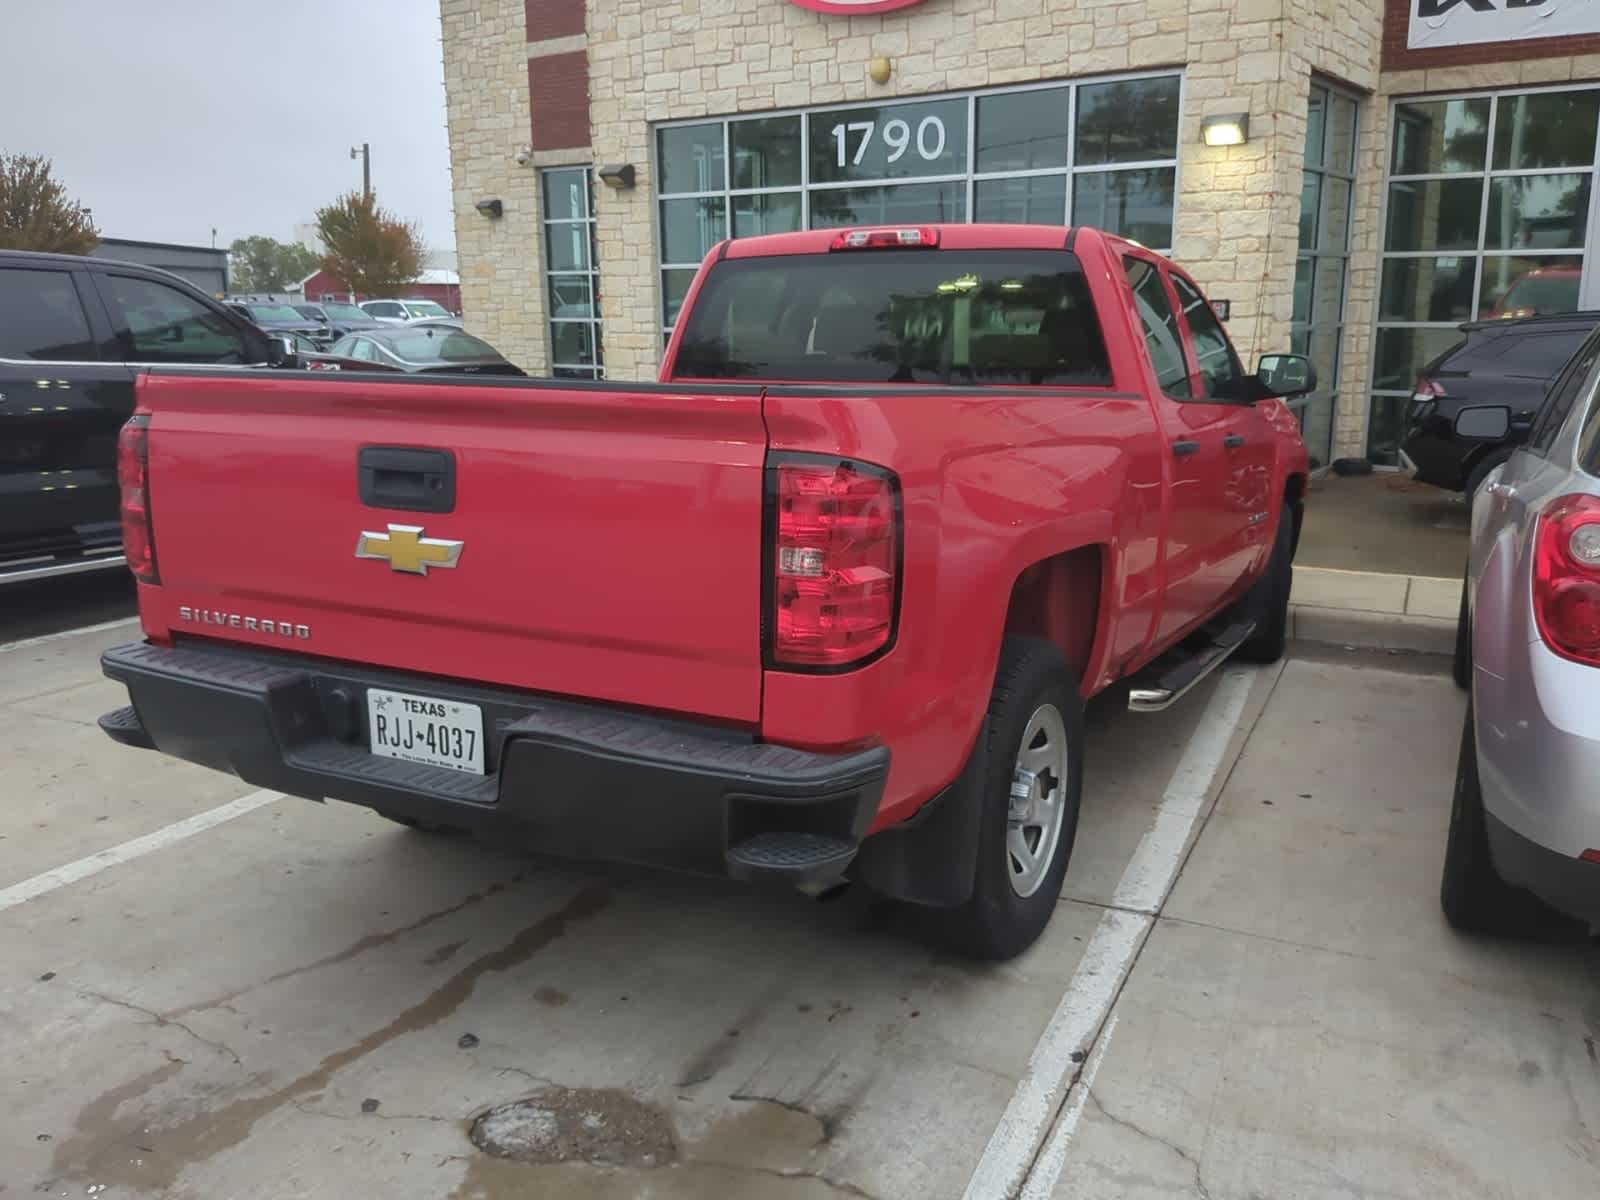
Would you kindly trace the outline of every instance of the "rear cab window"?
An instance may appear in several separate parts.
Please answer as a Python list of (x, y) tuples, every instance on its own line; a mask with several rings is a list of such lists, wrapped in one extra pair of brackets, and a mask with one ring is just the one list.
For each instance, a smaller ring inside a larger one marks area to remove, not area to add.
[(711, 271), (680, 330), (674, 374), (678, 378), (770, 380), (796, 382), (1109, 386), (1113, 378), (1099, 320), (1079, 259), (1069, 251), (886, 249), (849, 255), (817, 254), (724, 260)]

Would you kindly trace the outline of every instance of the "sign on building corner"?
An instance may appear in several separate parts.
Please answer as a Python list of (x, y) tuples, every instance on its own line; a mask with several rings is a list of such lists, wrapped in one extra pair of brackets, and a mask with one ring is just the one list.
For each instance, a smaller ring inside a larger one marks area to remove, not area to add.
[(1600, 0), (1410, 0), (1407, 47), (1417, 49), (1555, 37), (1600, 34)]
[(921, 0), (791, 0), (797, 5), (817, 12), (842, 15), (858, 15), (888, 12), (909, 7), (921, 2)]

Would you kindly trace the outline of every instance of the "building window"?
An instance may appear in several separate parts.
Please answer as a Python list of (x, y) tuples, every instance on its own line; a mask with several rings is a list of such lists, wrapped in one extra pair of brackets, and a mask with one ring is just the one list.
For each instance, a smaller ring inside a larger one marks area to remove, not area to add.
[(550, 367), (553, 377), (598, 379), (604, 375), (599, 307), (600, 295), (595, 240), (593, 177), (589, 167), (550, 169), (543, 171), (545, 251), (550, 327)]
[(983, 221), (1095, 225), (1166, 253), (1172, 238), (1181, 79), (1173, 73), (1081, 82), (1041, 85), (872, 105), (841, 106), (739, 119), (664, 125), (657, 129), (658, 224), (663, 328), (669, 337), (696, 271), (709, 249), (721, 239), (847, 225)]
[(1315, 467), (1325, 467), (1330, 460), (1338, 388), (1348, 270), (1359, 108), (1356, 98), (1320, 83), (1313, 83), (1308, 100), (1305, 156), (1292, 310), (1291, 341), (1294, 352), (1310, 356), (1318, 373), (1319, 391), (1298, 404), (1302, 430)]
[(1401, 100), (1394, 103), (1367, 452), (1374, 462), (1396, 465), (1415, 379), (1428, 362), (1459, 342), (1461, 322), (1565, 312), (1592, 305), (1586, 269), (1595, 176), (1600, 89), (1553, 88), (1526, 92)]

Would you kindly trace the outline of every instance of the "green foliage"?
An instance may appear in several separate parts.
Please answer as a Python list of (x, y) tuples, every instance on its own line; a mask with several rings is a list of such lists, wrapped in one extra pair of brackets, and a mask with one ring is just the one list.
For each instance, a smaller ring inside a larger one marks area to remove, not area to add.
[(314, 252), (297, 243), (281, 243), (267, 236), (257, 235), (235, 240), (230, 247), (229, 274), (230, 290), (236, 292), (277, 292), (286, 291), (317, 270), (319, 259)]
[(52, 175), (51, 161), (40, 156), (0, 154), (0, 248), (87, 255), (101, 240), (88, 211), (67, 196), (65, 189)]
[(396, 293), (420, 274), (424, 248), (417, 227), (380, 208), (373, 196), (351, 192), (316, 213), (316, 221), (326, 251), (321, 266), (353, 293), (379, 297)]

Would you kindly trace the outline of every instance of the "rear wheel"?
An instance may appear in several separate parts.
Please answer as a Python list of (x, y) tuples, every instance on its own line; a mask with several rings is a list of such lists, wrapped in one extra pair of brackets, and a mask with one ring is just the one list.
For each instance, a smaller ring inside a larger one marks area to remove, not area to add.
[(1266, 572), (1246, 595), (1240, 610), (1255, 620), (1257, 628), (1236, 652), (1239, 660), (1260, 663), (1272, 663), (1282, 657), (1286, 646), (1289, 608), (1293, 574), (1293, 510), (1287, 506), (1281, 511), (1273, 548)]
[(1471, 645), (1472, 641), (1471, 620), (1467, 591), (1469, 582), (1467, 574), (1464, 570), (1461, 598), (1452, 667), (1452, 675), (1458, 687), (1465, 690), (1470, 688), (1472, 677)]
[(1528, 930), (1546, 909), (1530, 894), (1505, 882), (1495, 869), (1490, 852), (1477, 755), (1473, 709), (1469, 701), (1461, 742), (1441, 884), (1441, 906), (1450, 925), (1463, 933), (1512, 934)]
[(1078, 820), (1083, 760), (1083, 706), (1075, 674), (1055, 644), (1032, 638), (1008, 637), (1003, 646), (984, 739), (974, 751), (984, 756), (978, 776), (982, 812), (973, 891), (966, 903), (934, 917), (951, 948), (973, 958), (999, 960), (1015, 957), (1035, 941), (1053, 914), (1073, 847)]

